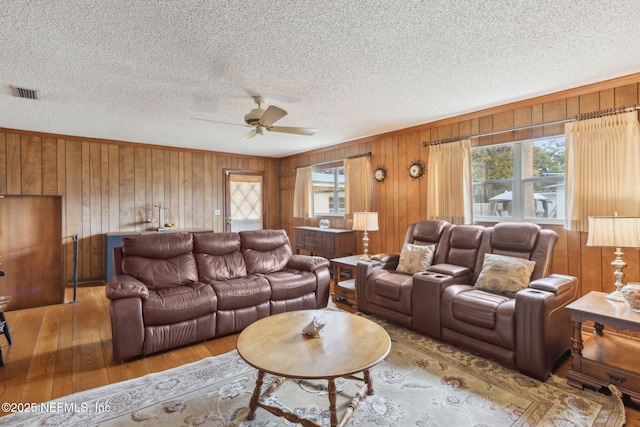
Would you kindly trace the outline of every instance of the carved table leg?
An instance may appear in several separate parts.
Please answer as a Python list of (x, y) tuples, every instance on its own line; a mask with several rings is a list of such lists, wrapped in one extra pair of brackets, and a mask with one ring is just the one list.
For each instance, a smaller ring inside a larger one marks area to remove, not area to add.
[(336, 427), (338, 424), (338, 420), (336, 402), (336, 387), (334, 379), (328, 379), (328, 387), (329, 407), (330, 413), (331, 427)]
[(265, 375), (265, 371), (259, 370), (255, 388), (252, 397), (250, 401), (249, 412), (247, 416), (247, 420), (253, 420), (255, 417), (255, 413), (260, 396), (260, 391), (263, 383), (263, 379)]
[(365, 369), (367, 370), (364, 370), (364, 381), (367, 386), (367, 394), (369, 395), (373, 395), (374, 393), (372, 377), (371, 377), (369, 369)]
[(581, 323), (583, 322), (577, 321), (572, 321), (573, 329), (573, 335), (571, 339), (572, 347), (572, 353), (576, 356), (581, 356), (583, 348), (584, 347), (582, 338), (581, 329)]

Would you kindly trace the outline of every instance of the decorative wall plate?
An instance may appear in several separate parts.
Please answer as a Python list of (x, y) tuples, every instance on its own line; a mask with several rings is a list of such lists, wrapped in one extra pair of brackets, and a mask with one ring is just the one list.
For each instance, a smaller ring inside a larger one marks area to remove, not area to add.
[(385, 167), (383, 166), (379, 166), (375, 169), (374, 174), (374, 179), (378, 182), (383, 182), (387, 177), (387, 172)]
[(424, 173), (424, 164), (419, 160), (417, 160), (412, 162), (408, 169), (409, 176), (413, 179), (417, 179), (421, 178)]

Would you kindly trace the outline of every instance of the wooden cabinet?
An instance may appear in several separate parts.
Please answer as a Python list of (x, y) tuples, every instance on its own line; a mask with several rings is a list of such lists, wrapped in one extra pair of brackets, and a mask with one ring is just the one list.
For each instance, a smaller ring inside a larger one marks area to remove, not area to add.
[[(604, 332), (605, 325), (618, 330), (640, 331), (640, 314), (629, 310), (624, 303), (610, 300), (605, 298), (606, 293), (598, 292), (591, 292), (567, 306), (566, 310), (570, 312), (573, 325), (572, 350), (572, 368), (567, 373), (568, 384), (579, 387), (587, 386), (598, 389), (613, 384), (623, 393), (628, 395), (634, 403), (640, 404), (640, 372), (637, 360), (637, 355), (640, 350), (640, 342), (630, 337)], [(586, 321), (594, 321), (594, 334), (584, 341), (582, 337), (582, 324)]]
[(295, 247), (298, 254), (302, 250), (309, 252), (313, 255), (321, 256), (329, 259), (348, 256), (355, 254), (356, 250), (356, 234), (354, 230), (336, 229), (322, 229), (317, 227), (301, 226), (299, 227), (294, 227), (296, 236), (296, 242)]

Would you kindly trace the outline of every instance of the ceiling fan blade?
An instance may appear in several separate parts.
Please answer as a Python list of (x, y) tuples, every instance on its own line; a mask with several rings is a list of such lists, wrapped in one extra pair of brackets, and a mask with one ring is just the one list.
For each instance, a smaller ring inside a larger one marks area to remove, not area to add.
[(194, 117), (193, 117), (190, 119), (196, 120), (209, 122), (214, 123), (224, 124), (237, 126), (248, 127), (252, 127), (252, 126), (244, 124), (235, 123), (219, 121), (206, 119)]
[(256, 134), (256, 129), (253, 129), (239, 139), (241, 140), (245, 140), (253, 138)]
[(317, 133), (317, 129), (313, 128), (289, 127), (277, 126), (271, 126), (266, 128), (267, 130), (275, 132), (289, 133), (294, 134), (305, 135), (309, 136), (313, 135)]
[(278, 107), (272, 105), (267, 108), (260, 118), (259, 123), (262, 126), (269, 126), (271, 125), (286, 115), (288, 115), (286, 111)]

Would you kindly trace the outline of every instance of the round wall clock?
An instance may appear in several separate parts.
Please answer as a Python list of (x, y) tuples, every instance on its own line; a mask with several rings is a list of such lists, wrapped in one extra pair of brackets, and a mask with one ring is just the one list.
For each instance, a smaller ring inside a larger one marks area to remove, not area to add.
[(409, 176), (413, 179), (417, 179), (421, 177), (423, 175), (424, 171), (424, 166), (422, 162), (420, 161), (416, 161), (412, 162), (408, 169)]
[(375, 169), (374, 173), (374, 177), (377, 182), (383, 182), (386, 178), (387, 176), (387, 172), (385, 167), (383, 166), (379, 166)]

